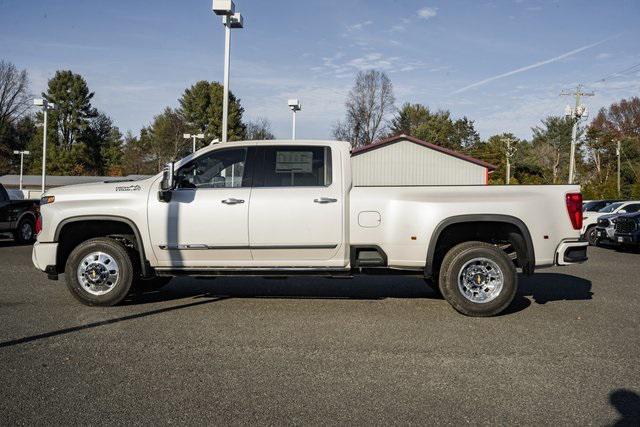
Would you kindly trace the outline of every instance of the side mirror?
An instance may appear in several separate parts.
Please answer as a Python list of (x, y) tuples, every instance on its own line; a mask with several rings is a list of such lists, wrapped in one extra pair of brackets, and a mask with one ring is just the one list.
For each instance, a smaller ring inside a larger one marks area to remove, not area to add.
[(171, 199), (171, 193), (175, 188), (175, 181), (174, 172), (175, 162), (168, 162), (165, 166), (162, 179), (160, 185), (160, 190), (158, 196), (159, 200), (163, 202), (169, 202)]

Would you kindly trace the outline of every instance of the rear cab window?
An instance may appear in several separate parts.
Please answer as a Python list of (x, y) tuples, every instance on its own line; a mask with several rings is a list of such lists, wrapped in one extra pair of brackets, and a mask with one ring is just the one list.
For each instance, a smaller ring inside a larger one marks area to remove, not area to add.
[(327, 187), (331, 185), (333, 180), (332, 173), (332, 163), (331, 148), (327, 146), (269, 146), (258, 148), (256, 170), (254, 178), (254, 187)]

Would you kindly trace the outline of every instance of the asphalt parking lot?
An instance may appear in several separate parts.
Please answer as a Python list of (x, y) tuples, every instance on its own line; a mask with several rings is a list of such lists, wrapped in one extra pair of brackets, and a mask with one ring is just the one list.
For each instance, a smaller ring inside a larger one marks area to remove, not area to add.
[(0, 240), (0, 424), (155, 424), (159, 423), (292, 424), (539, 424), (603, 424), (640, 422), (640, 254), (594, 248), (586, 265), (540, 270), (533, 278), (521, 278), (519, 295), (505, 315), (489, 319), (469, 318), (457, 314), (419, 279), (396, 277), (364, 277), (351, 280), (228, 278), (206, 281), (184, 278), (176, 279), (165, 289), (112, 308), (88, 308), (77, 303), (66, 290), (64, 281), (50, 281), (30, 265), (31, 247)]

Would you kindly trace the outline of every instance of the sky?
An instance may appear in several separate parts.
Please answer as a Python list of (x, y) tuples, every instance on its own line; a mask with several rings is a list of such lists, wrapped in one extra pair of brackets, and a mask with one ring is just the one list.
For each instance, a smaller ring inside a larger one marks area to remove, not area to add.
[[(374, 0), (236, 0), (236, 8), (245, 18), (245, 29), (231, 31), (231, 91), (242, 100), (246, 119), (268, 118), (278, 139), (291, 137), (291, 116), (286, 99), (299, 97), (303, 108), (297, 115), (297, 137), (304, 139), (330, 139), (332, 126), (344, 116), (344, 103), (357, 71), (374, 68), (386, 72), (393, 82), (397, 107), (406, 102), (421, 103), (433, 110), (449, 109), (454, 117), (466, 116), (473, 121), (482, 138), (508, 131), (521, 138), (530, 138), (532, 128), (548, 115), (561, 115), (572, 99), (559, 94), (581, 83), (596, 95), (583, 100), (593, 117), (597, 110), (619, 99), (640, 95), (640, 65), (640, 31), (640, 1), (636, 0), (506, 0), (450, 1)], [(121, 131), (139, 131), (167, 106), (176, 107), (183, 90), (201, 79), (223, 81), (224, 30), (219, 17), (212, 13), (210, 0), (108, 0), (0, 0), (0, 57), (28, 70), (35, 95), (43, 91), (56, 70), (69, 69), (84, 76), (95, 95), (93, 105), (110, 116)]]

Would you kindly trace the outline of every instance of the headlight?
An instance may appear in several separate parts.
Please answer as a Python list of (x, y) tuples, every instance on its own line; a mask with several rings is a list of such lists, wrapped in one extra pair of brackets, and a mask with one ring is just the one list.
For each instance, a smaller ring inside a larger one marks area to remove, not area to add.
[(53, 203), (55, 200), (55, 196), (46, 196), (41, 198), (40, 203), (41, 206), (47, 204)]

